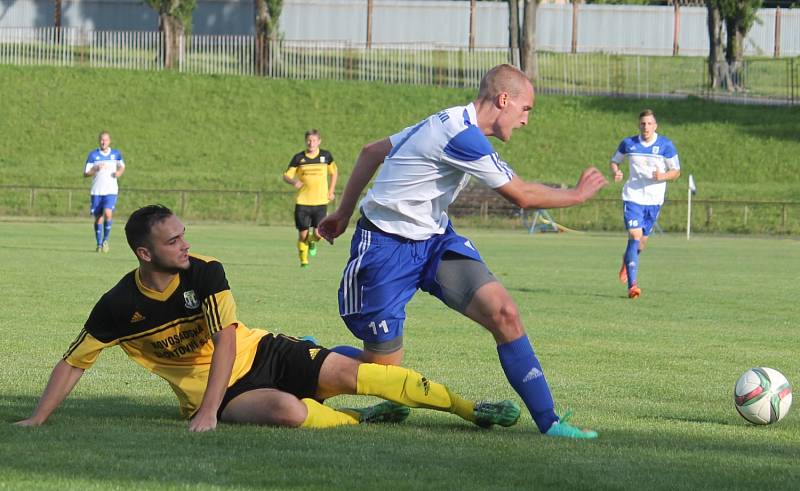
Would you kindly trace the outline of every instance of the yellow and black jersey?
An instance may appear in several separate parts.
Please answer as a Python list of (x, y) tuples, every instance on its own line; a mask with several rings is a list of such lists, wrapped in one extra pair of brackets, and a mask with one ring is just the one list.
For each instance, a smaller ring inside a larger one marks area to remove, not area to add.
[(331, 153), (327, 150), (319, 149), (315, 155), (304, 152), (299, 152), (292, 158), (288, 167), (284, 174), (291, 179), (295, 178), (302, 182), (303, 186), (298, 192), (295, 204), (313, 206), (328, 205), (328, 175), (334, 175), (337, 171), (337, 166)]
[(74, 367), (86, 369), (92, 366), (103, 349), (118, 345), (137, 363), (168, 381), (179, 400), (182, 417), (190, 418), (198, 408), (205, 392), (213, 350), (211, 335), (230, 325), (236, 325), (237, 354), (229, 384), (233, 384), (251, 368), (259, 340), (267, 331), (248, 328), (237, 319), (236, 306), (221, 263), (213, 258), (191, 254), (189, 270), (179, 272), (163, 293), (150, 290), (141, 283), (138, 269), (127, 274), (97, 302), (83, 328), (62, 359)]

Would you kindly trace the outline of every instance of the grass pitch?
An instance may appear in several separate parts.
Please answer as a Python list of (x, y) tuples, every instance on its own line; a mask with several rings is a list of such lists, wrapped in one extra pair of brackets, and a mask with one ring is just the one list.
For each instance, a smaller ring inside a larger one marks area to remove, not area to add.
[[(252, 489), (275, 488), (328, 489), (553, 489), (796, 489), (800, 483), (800, 415), (797, 408), (776, 426), (754, 427), (741, 420), (732, 404), (732, 389), (737, 376), (752, 366), (770, 366), (783, 372), (796, 387), (800, 384), (800, 361), (797, 356), (796, 267), (800, 258), (800, 241), (787, 239), (655, 236), (641, 259), (642, 299), (629, 301), (616, 275), (625, 240), (623, 235), (560, 234), (530, 236), (520, 232), (460, 230), (475, 241), (490, 266), (515, 297), (559, 408), (574, 407), (576, 422), (600, 431), (597, 442), (558, 441), (540, 436), (527, 413), (516, 427), (485, 431), (445, 414), (417, 410), (401, 425), (352, 427), (319, 431), (222, 425), (213, 433), (189, 434), (168, 385), (129, 361), (121, 350), (107, 350), (45, 426), (31, 430), (9, 424), (30, 414), (56, 361), (74, 338), (98, 297), (136, 264), (116, 224), (109, 255), (95, 254), (90, 220), (71, 223), (0, 222), (0, 258), (4, 296), (0, 318), (2, 370), (0, 374), (0, 489)], [(187, 223), (187, 237), (197, 253), (216, 256), (224, 262), (243, 323), (296, 335), (314, 335), (324, 345), (353, 342), (337, 315), (336, 291), (349, 246), (349, 234), (332, 247), (324, 245), (308, 270), (299, 270), (294, 250), (295, 232), (289, 228)], [(472, 398), (517, 398), (502, 374), (490, 335), (421, 292), (408, 307), (406, 364)], [(342, 397), (328, 401), (334, 406), (372, 403), (364, 398)]]

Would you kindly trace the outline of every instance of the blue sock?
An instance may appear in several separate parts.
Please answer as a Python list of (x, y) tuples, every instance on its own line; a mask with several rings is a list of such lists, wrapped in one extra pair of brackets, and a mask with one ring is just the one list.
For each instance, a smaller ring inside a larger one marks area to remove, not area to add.
[(550, 390), (541, 368), (540, 364), (526, 335), (508, 343), (498, 345), (497, 349), (502, 367), (509, 382), (522, 399), (530, 412), (540, 432), (544, 433), (548, 431), (551, 425), (559, 419), (554, 410), (554, 405)]
[(97, 246), (101, 246), (102, 244), (103, 231), (103, 227), (102, 223), (100, 224), (95, 223), (94, 226), (95, 233), (96, 237)]
[(362, 352), (362, 350), (352, 346), (342, 345), (331, 348), (330, 347), (330, 351), (349, 357), (355, 359), (360, 359)]
[(629, 288), (633, 286), (637, 283), (638, 259), (639, 254), (638, 249), (640, 240), (629, 239), (627, 245), (624, 258), (627, 267), (628, 281), (628, 286)]
[(106, 220), (104, 223), (104, 232), (103, 241), (108, 241), (110, 234), (112, 226), (112, 220)]

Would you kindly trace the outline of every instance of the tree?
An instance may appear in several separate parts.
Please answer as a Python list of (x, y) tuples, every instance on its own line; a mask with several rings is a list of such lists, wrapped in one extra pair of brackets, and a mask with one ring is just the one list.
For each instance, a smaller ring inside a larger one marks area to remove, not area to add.
[[(721, 87), (731, 91), (743, 90), (741, 75), (744, 56), (744, 41), (749, 30), (757, 20), (756, 14), (764, 0), (706, 0), (708, 12), (709, 47), (709, 62), (710, 85), (713, 88)], [(721, 61), (722, 41), (722, 26), (723, 22), (725, 27), (725, 61)]]
[(522, 30), (520, 52), (520, 68), (528, 77), (534, 84), (538, 77), (538, 63), (536, 49), (536, 19), (538, 8), (538, 0), (523, 0), (523, 13)]
[(511, 63), (515, 66), (519, 66), (520, 60), (520, 50), (519, 7), (518, 0), (507, 0), (509, 8), (509, 43)]
[(723, 27), (719, 5), (719, 0), (705, 0), (708, 13), (707, 16), (707, 26), (709, 38), (709, 49), (708, 64), (709, 86), (712, 88), (717, 88), (721, 86), (723, 77), (720, 69), (722, 65), (723, 55), (722, 26)]
[(279, 39), (279, 21), (282, 10), (283, 0), (255, 0), (256, 14), (255, 20), (256, 42), (255, 56), (256, 58), (256, 72), (262, 75), (266, 75), (269, 67), (270, 53), (270, 43)]
[[(538, 77), (538, 63), (536, 49), (536, 19), (539, 0), (511, 0), (507, 0), (509, 8), (509, 45), (511, 56), (511, 63), (518, 66), (529, 78), (534, 83)], [(522, 29), (520, 31), (519, 10), (519, 1), (522, 1), (523, 9)]]
[(164, 68), (169, 69), (177, 68), (180, 57), (182, 41), (185, 35), (191, 33), (191, 18), (196, 5), (196, 0), (145, 0), (146, 4), (158, 12), (159, 16), (159, 31), (164, 32), (164, 41), (161, 53), (161, 58)]

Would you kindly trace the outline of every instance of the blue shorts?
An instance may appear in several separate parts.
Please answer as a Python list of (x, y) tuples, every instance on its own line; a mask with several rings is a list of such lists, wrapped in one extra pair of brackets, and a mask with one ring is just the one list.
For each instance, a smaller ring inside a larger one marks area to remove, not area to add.
[(90, 208), (90, 212), (93, 216), (98, 217), (102, 215), (105, 209), (109, 209), (113, 211), (115, 208), (117, 200), (117, 195), (91, 195)]
[(624, 217), (626, 230), (642, 228), (644, 236), (649, 236), (658, 218), (661, 207), (661, 205), (641, 205), (628, 201), (624, 201)]
[(378, 231), (366, 230), (359, 225), (353, 235), (349, 260), (344, 271), (338, 294), (340, 315), (352, 333), (367, 344), (381, 344), (402, 336), (406, 305), (419, 288), (443, 300), (441, 289), (436, 281), (436, 274), (443, 255), (449, 251), (471, 259), (483, 262), (477, 250), (469, 239), (458, 235), (450, 224), (443, 235), (436, 235), (426, 240), (416, 241)]

